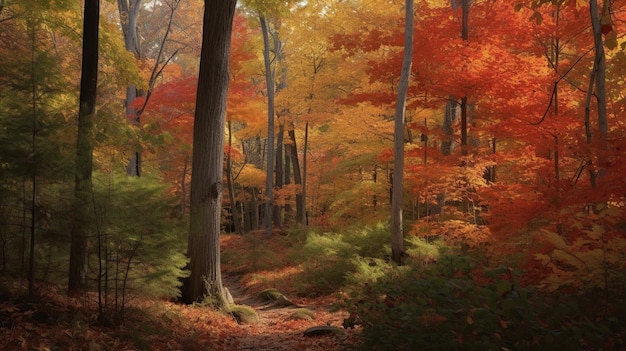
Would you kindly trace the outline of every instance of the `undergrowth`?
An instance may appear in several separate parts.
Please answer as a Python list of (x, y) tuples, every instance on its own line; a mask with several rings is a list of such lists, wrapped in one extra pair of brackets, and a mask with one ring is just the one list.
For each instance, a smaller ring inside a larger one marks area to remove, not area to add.
[[(406, 239), (407, 264), (399, 268), (390, 262), (390, 231), (387, 225), (381, 224), (375, 226), (341, 232), (309, 233), (292, 232), (285, 236), (255, 239), (257, 266), (266, 270), (253, 270), (260, 290), (275, 287), (286, 293), (311, 297), (334, 294), (339, 300), (337, 306), (347, 309), (351, 320), (362, 327), (360, 342), (353, 348), (367, 350), (595, 350), (624, 350), (626, 297), (615, 295), (608, 309), (598, 307), (596, 296), (602, 292), (590, 288), (547, 292), (533, 286), (526, 286), (520, 281), (521, 273), (506, 266), (486, 267), (484, 256), (462, 248), (458, 249), (447, 246), (439, 241), (430, 241), (410, 236)], [(226, 258), (241, 260), (235, 253), (227, 253)]]

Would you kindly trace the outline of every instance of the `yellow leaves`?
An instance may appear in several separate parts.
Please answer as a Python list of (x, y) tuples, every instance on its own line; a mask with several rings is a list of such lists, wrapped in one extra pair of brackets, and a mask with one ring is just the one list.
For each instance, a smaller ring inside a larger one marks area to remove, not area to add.
[(546, 289), (553, 291), (566, 286), (575, 288), (592, 287), (607, 289), (610, 281), (621, 274), (626, 267), (626, 263), (623, 259), (626, 248), (626, 238), (610, 229), (611, 223), (617, 220), (621, 213), (617, 207), (604, 204), (596, 206), (597, 213), (582, 213), (570, 214), (574, 222), (564, 230), (567, 234), (560, 234), (547, 230), (542, 230), (537, 238), (553, 247), (549, 253), (537, 253), (532, 256), (548, 272), (543, 280), (543, 284)]
[(236, 180), (240, 184), (245, 187), (252, 187), (261, 189), (265, 187), (265, 179), (266, 175), (264, 171), (255, 167), (255, 166), (247, 164), (240, 173)]

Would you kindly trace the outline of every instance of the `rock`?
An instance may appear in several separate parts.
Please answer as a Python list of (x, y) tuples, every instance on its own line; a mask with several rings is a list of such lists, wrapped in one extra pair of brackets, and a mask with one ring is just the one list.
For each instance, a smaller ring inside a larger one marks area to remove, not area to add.
[(259, 298), (260, 298), (265, 301), (275, 301), (284, 296), (281, 292), (274, 288), (270, 288), (262, 291), (258, 294)]

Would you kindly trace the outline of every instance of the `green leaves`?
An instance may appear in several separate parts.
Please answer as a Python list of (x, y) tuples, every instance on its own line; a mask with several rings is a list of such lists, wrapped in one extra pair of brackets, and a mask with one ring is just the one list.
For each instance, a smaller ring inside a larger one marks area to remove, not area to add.
[(582, 344), (599, 346), (607, 341), (608, 331), (603, 323), (593, 325), (579, 299), (565, 296), (542, 296), (531, 290), (520, 285), (516, 277), (520, 274), (504, 266), (482, 272), (488, 280), (478, 279), (463, 267), (471, 266), (469, 258), (450, 255), (443, 257), (424, 271), (413, 270), (391, 272), (374, 283), (370, 283), (348, 301), (349, 311), (359, 316), (363, 323), (364, 350), (428, 349), (447, 350), (502, 350), (506, 349), (527, 350), (582, 349)]

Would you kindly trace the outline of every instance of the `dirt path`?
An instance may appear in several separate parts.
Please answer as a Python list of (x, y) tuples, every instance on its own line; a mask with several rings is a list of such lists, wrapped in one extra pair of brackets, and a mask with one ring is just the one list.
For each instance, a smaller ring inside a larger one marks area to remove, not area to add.
[[(326, 336), (306, 337), (302, 334), (306, 329), (316, 326), (328, 326), (341, 327), (343, 320), (347, 315), (345, 311), (330, 312), (330, 304), (320, 304), (314, 299), (292, 299), (298, 306), (278, 307), (275, 303), (264, 301), (245, 289), (239, 281), (239, 276), (228, 276), (223, 279), (225, 285), (230, 291), (236, 304), (249, 306), (255, 309), (260, 319), (257, 324), (240, 324), (241, 334), (233, 337), (227, 341), (228, 350), (253, 350), (257, 351), (270, 350), (326, 350), (341, 350), (354, 337), (354, 331), (345, 331), (344, 335), (338, 336), (332, 335)], [(314, 313), (316, 319), (310, 320), (293, 319), (293, 312), (299, 308), (306, 308)]]

